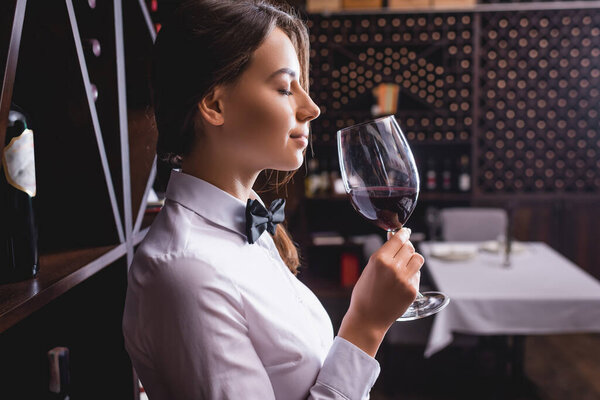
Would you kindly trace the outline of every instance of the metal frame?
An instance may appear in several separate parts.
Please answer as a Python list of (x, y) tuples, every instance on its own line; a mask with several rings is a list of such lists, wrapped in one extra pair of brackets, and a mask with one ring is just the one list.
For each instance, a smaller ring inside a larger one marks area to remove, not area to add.
[(8, 51), (3, 80), (3, 86), (0, 90), (0, 154), (4, 153), (5, 137), (7, 127), (9, 110), (13, 92), (14, 82), (18, 60), (23, 24), (27, 0), (17, 0)]
[(101, 160), (102, 167), (104, 172), (107, 188), (110, 199), (116, 226), (120, 242), (123, 243), (125, 239), (120, 211), (119, 210), (115, 192), (111, 173), (109, 168), (101, 129), (95, 104), (92, 96), (91, 85), (83, 50), (77, 22), (73, 7), (72, 0), (65, 0), (70, 21), (77, 55), (86, 93), (87, 100), (96, 138), (98, 150)]
[(133, 258), (133, 247), (131, 242), (132, 236), (132, 216), (131, 193), (130, 170), (129, 143), (129, 133), (127, 117), (127, 106), (125, 72), (125, 58), (124, 49), (122, 5), (120, 0), (114, 0), (113, 6), (114, 16), (115, 40), (117, 77), (118, 106), (120, 139), (123, 194), (123, 204), (125, 224), (125, 240), (127, 243), (127, 265), (130, 264)]

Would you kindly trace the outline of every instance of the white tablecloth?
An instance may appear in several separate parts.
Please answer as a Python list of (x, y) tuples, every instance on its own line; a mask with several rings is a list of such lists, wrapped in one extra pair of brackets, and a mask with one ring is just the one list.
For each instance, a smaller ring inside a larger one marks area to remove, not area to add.
[(478, 252), (474, 258), (464, 261), (445, 261), (431, 256), (432, 242), (421, 243), (420, 249), (426, 260), (427, 267), (437, 287), (451, 298), (449, 306), (435, 316), (424, 356), (429, 357), (451, 343), (453, 339), (453, 332), (484, 335), (505, 334), (509, 335), (550, 334), (585, 332), (600, 332), (600, 282), (544, 243), (524, 243), (525, 251), (511, 256), (512, 266), (507, 268), (502, 266), (503, 258), (501, 254)]

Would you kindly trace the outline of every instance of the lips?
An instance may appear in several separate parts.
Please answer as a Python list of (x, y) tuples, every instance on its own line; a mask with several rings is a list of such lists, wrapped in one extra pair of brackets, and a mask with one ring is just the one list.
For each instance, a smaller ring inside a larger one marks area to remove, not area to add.
[(301, 133), (297, 133), (295, 134), (291, 134), (290, 137), (294, 139), (301, 138), (309, 139), (308, 138), (308, 134)]

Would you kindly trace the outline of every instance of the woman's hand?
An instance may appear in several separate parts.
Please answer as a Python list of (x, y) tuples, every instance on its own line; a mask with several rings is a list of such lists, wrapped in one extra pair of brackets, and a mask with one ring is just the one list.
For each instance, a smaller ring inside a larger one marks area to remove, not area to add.
[(403, 228), (394, 235), (370, 257), (367, 265), (361, 275), (353, 290), (349, 309), (342, 322), (338, 335), (356, 345), (372, 356), (374, 356), (386, 332), (394, 321), (404, 313), (417, 296), (420, 276), (420, 269), (424, 262), (423, 256), (415, 252), (414, 246), (408, 239), (411, 231), (407, 228)]

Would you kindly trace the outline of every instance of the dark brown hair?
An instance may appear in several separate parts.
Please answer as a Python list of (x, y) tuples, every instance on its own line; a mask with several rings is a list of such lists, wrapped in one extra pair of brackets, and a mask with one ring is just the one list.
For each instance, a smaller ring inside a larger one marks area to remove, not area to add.
[[(181, 3), (169, 20), (164, 23), (157, 36), (153, 51), (152, 76), (152, 96), (158, 131), (157, 151), (159, 159), (179, 168), (182, 160), (191, 148), (196, 136), (202, 134), (201, 128), (194, 123), (198, 109), (196, 105), (218, 85), (235, 83), (248, 65), (252, 55), (276, 26), (287, 34), (296, 49), (300, 66), (300, 84), (308, 93), (309, 53), (308, 31), (305, 24), (290, 6), (262, 0), (188, 0)], [(283, 224), (279, 224), (273, 238), (282, 258), (290, 270), (296, 275), (299, 264), (298, 250)], [(281, 183), (274, 183), (277, 188), (289, 183), (296, 170), (285, 176)]]

